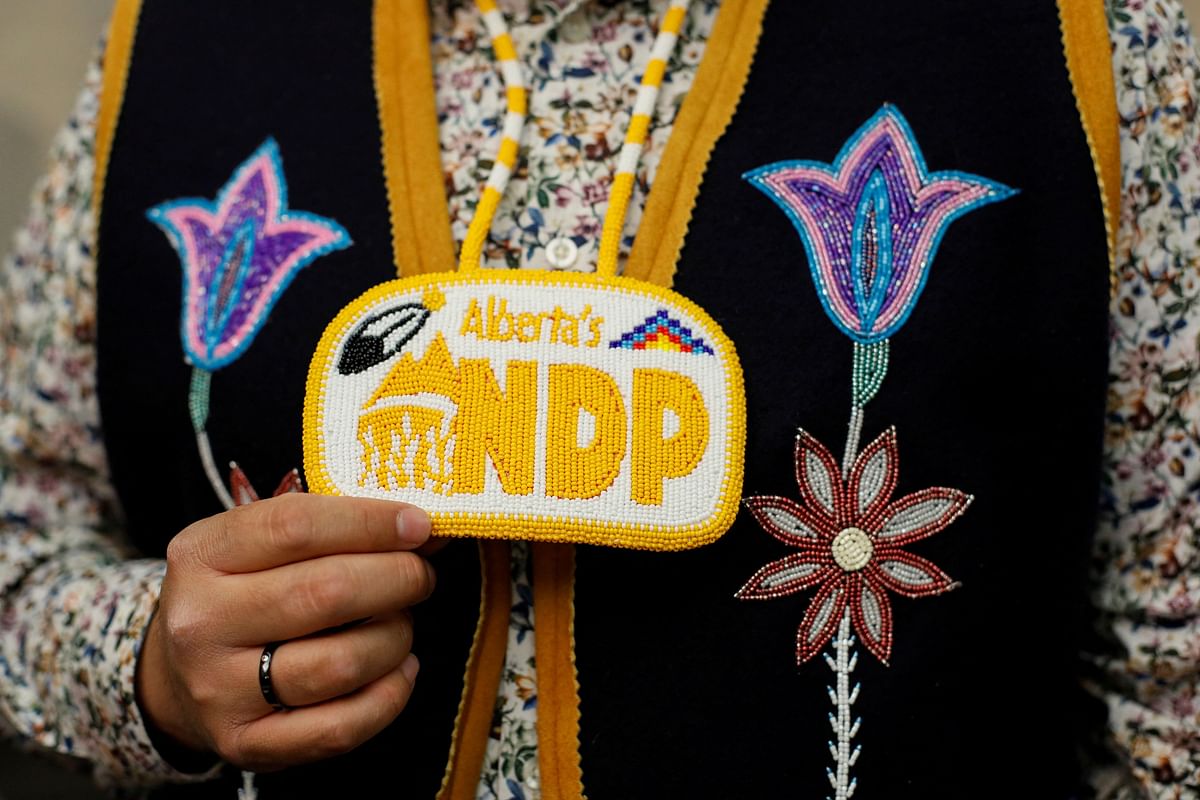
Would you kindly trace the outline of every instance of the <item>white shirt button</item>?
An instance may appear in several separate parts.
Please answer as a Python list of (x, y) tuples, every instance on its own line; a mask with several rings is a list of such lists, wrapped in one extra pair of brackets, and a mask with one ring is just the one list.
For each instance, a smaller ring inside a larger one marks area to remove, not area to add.
[(552, 266), (561, 269), (570, 268), (578, 259), (579, 248), (572, 239), (560, 236), (550, 241), (546, 247), (547, 259)]
[(572, 44), (578, 44), (591, 39), (592, 31), (588, 21), (586, 9), (581, 5), (560, 19), (559, 26), (560, 35), (563, 41)]

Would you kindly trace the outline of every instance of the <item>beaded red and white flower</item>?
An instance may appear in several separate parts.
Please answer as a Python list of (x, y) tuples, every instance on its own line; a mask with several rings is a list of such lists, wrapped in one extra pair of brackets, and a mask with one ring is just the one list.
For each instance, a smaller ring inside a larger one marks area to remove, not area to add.
[(828, 743), (834, 766), (826, 770), (836, 800), (850, 800), (858, 784), (850, 773), (862, 749), (851, 744), (862, 722), (851, 714), (860, 687), (849, 683), (857, 664), (854, 633), (886, 665), (892, 651), (893, 623), (888, 590), (911, 597), (941, 594), (959, 585), (932, 563), (901, 548), (945, 528), (966, 509), (973, 497), (955, 489), (935, 487), (891, 500), (898, 474), (896, 435), (892, 427), (859, 453), (858, 449), (867, 404), (879, 392), (888, 369), (890, 340), (908, 320), (925, 285), (931, 263), (949, 222), (977, 208), (1012, 196), (1016, 191), (995, 181), (958, 171), (929, 172), (909, 124), (896, 107), (886, 104), (848, 140), (832, 164), (798, 160), (771, 163), (743, 175), (788, 215), (805, 245), (810, 270), (826, 315), (853, 343), (849, 421), (841, 465), (819, 441), (801, 429), (795, 445), (795, 470), (802, 503), (771, 496), (750, 497), (744, 501), (767, 532), (800, 551), (764, 566), (735, 594), (740, 599), (771, 599), (818, 586), (797, 631), (796, 658), (801, 665), (832, 644), (824, 660), (836, 676), (828, 694), (837, 711), (828, 716), (835, 738)]
[(933, 563), (901, 548), (943, 530), (967, 508), (974, 497), (953, 488), (933, 487), (892, 499), (899, 473), (896, 428), (890, 427), (857, 455), (844, 478), (833, 454), (812, 435), (800, 429), (795, 442), (795, 472), (801, 503), (780, 496), (754, 496), (743, 500), (763, 528), (775, 538), (800, 550), (759, 569), (735, 595), (741, 599), (772, 599), (819, 587), (797, 629), (796, 659), (801, 665), (819, 653), (834, 636), (847, 609), (855, 630), (865, 646), (886, 665), (891, 653), (893, 630), (890, 591), (912, 598), (944, 593), (960, 586)]

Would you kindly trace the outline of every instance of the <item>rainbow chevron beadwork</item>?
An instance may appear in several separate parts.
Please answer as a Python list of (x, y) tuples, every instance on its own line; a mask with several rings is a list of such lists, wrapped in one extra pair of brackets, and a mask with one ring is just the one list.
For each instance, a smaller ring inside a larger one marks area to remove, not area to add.
[(645, 322), (640, 324), (609, 343), (609, 348), (622, 348), (636, 350), (659, 350), (688, 353), (713, 355), (713, 351), (702, 338), (693, 336), (692, 331), (670, 316), (666, 309), (659, 309), (655, 315), (646, 318)]

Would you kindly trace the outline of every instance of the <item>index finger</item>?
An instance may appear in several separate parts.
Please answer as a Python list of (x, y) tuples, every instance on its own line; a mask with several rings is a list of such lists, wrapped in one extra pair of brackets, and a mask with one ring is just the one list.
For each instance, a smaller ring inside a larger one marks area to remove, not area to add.
[(408, 504), (369, 498), (338, 497), (293, 493), (240, 506), (193, 525), (177, 538), (183, 540), (179, 546), (193, 553), (198, 561), (212, 569), (227, 573), (253, 572), (325, 556), (346, 553), (366, 553), (416, 549), (429, 538), (430, 520), (422, 509)]

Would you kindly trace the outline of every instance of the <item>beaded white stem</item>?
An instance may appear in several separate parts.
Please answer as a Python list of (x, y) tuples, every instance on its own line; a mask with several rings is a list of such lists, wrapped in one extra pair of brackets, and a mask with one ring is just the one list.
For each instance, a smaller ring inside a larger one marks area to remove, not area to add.
[(854, 461), (860, 440), (863, 418), (863, 407), (858, 405), (852, 405), (842, 467), (843, 477), (848, 480)]
[[(859, 694), (860, 684), (849, 690), (849, 676), (857, 664), (857, 654), (853, 649), (856, 639), (851, 633), (851, 612), (848, 604), (843, 612), (836, 638), (830, 644), (837, 658), (825, 654), (825, 661), (835, 673), (837, 688), (829, 687), (829, 696), (838, 713), (829, 717), (837, 742), (829, 744), (835, 767), (826, 771), (835, 793), (833, 800), (848, 800), (854, 793), (858, 782), (850, 776), (850, 770), (860, 755), (861, 745), (850, 750), (851, 740), (859, 730), (861, 717), (851, 722), (851, 707)], [(878, 390), (886, 373), (888, 358), (888, 343), (886, 339), (870, 344), (855, 342), (852, 375), (851, 410), (842, 466), (843, 479), (848, 481), (856, 458), (861, 436), (865, 406)]]
[(242, 771), (243, 787), (237, 790), (238, 800), (257, 800), (257, 793), (254, 780), (255, 775), (252, 772)]
[(197, 444), (203, 467), (211, 486), (226, 510), (234, 508), (235, 503), (230, 493), (221, 480), (213, 455), (209, 439), (206, 430), (201, 429), (196, 431)]
[(852, 650), (856, 638), (851, 634), (851, 620), (849, 607), (844, 610), (836, 637), (830, 644), (835, 655), (826, 654), (824, 658), (836, 677), (836, 687), (828, 687), (828, 695), (837, 712), (829, 714), (829, 720), (836, 742), (830, 741), (829, 746), (835, 769), (827, 769), (827, 775), (835, 792), (832, 800), (849, 800), (856, 790), (857, 781), (851, 777), (850, 770), (859, 757), (861, 746), (855, 746), (851, 752), (851, 741), (857, 733), (861, 724), (861, 717), (851, 721), (851, 708), (860, 691), (860, 684), (856, 682), (852, 689), (849, 685), (850, 675), (857, 666), (858, 654)]
[[(843, 613), (836, 636), (830, 644), (835, 655), (824, 654), (825, 661), (835, 675), (836, 687), (827, 687), (829, 697), (837, 712), (828, 716), (836, 742), (830, 741), (829, 746), (834, 765), (833, 769), (827, 768), (827, 775), (834, 790), (833, 800), (849, 800), (856, 790), (857, 781), (851, 777), (850, 770), (860, 756), (861, 746), (855, 746), (851, 752), (851, 742), (861, 726), (861, 717), (851, 721), (852, 706), (858, 696), (861, 684), (855, 683), (853, 690), (849, 688), (850, 675), (857, 666), (858, 654), (853, 649), (856, 640), (851, 631), (851, 612), (848, 604)], [(848, 432), (842, 467), (844, 479), (848, 480), (856, 457), (863, 421), (863, 405), (852, 402)]]

